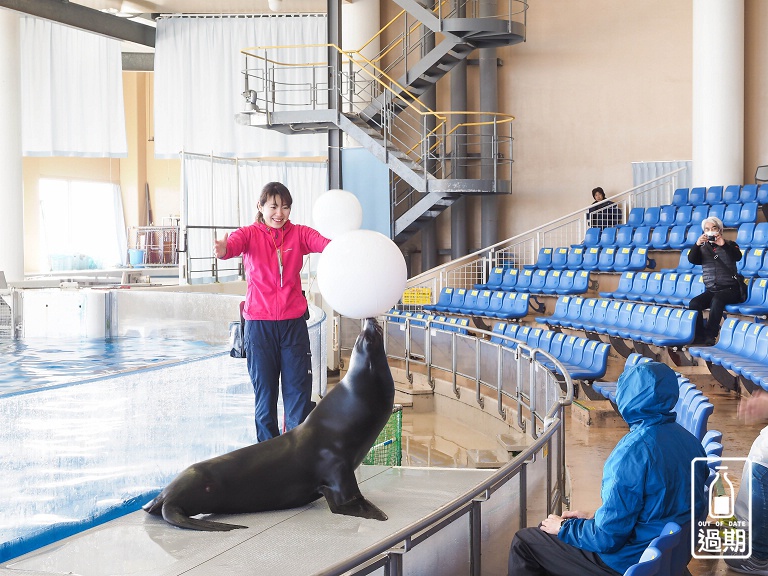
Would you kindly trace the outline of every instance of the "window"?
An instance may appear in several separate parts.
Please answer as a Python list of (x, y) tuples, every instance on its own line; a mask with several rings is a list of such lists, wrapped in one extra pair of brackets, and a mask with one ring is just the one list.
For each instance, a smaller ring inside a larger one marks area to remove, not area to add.
[(54, 179), (40, 179), (39, 192), (42, 224), (41, 231), (41, 242), (46, 268), (52, 270), (68, 270), (98, 268), (111, 268), (119, 265), (125, 260), (124, 255), (126, 250), (125, 229), (119, 186), (109, 183)]

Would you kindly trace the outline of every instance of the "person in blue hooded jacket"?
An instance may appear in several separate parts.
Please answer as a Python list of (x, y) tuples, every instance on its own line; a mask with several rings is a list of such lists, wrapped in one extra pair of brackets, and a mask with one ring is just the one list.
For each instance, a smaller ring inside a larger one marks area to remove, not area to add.
[[(509, 558), (509, 576), (539, 575), (568, 576), (576, 574), (615, 575), (624, 573), (628, 567), (638, 562), (643, 551), (670, 520), (682, 525), (691, 522), (691, 463), (694, 458), (706, 456), (701, 443), (691, 434), (675, 422), (674, 408), (679, 394), (677, 376), (671, 368), (659, 362), (648, 362), (629, 368), (622, 373), (618, 381), (616, 401), (619, 412), (631, 429), (620, 441), (605, 462), (601, 491), (602, 505), (593, 515), (576, 511), (565, 512), (562, 517), (552, 514), (537, 527), (518, 530), (512, 542)], [(709, 468), (704, 464), (695, 468), (696, 519), (703, 518), (706, 513), (705, 483)]]

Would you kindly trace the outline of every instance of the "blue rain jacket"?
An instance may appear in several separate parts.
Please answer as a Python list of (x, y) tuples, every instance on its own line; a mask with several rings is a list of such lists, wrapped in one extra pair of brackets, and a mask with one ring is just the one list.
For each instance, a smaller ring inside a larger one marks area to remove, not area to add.
[[(640, 556), (652, 539), (658, 536), (667, 522), (673, 521), (681, 525), (691, 522), (691, 461), (697, 457), (706, 457), (701, 443), (690, 433), (675, 422), (674, 407), (679, 395), (677, 376), (671, 368), (659, 362), (647, 362), (624, 371), (618, 381), (616, 401), (620, 414), (630, 426), (630, 432), (621, 439), (605, 463), (601, 490), (602, 504), (592, 519), (567, 519), (557, 535), (561, 540), (576, 547), (597, 553), (608, 566), (620, 573), (639, 561)], [(696, 518), (702, 518), (706, 511), (704, 488), (709, 468), (705, 464), (696, 466)]]

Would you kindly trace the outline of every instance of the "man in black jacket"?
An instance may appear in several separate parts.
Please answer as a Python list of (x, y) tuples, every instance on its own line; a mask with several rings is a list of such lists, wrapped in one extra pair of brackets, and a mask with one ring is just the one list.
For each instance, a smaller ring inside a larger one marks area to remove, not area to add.
[[(743, 257), (739, 245), (722, 237), (723, 225), (718, 217), (710, 217), (701, 222), (703, 233), (689, 252), (688, 261), (695, 265), (702, 265), (703, 279), (705, 291), (691, 300), (688, 309), (699, 311), (694, 344), (714, 345), (719, 333), (724, 307), (728, 304), (740, 303), (741, 299), (740, 287), (735, 276), (737, 272), (736, 263)], [(710, 311), (705, 325), (702, 312), (708, 308)]]

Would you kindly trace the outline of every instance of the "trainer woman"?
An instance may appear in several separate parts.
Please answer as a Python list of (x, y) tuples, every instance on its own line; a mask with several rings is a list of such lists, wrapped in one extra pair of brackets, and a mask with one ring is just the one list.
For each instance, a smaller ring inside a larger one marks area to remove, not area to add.
[(245, 321), (244, 339), (248, 370), (255, 394), (255, 420), (258, 442), (267, 440), (280, 434), (277, 418), (278, 385), (281, 379), (286, 431), (294, 428), (306, 418), (310, 408), (312, 381), (309, 335), (304, 315), (307, 309), (307, 302), (302, 293), (300, 273), (304, 255), (315, 252), (322, 252), (330, 241), (311, 227), (292, 224), (289, 219), (293, 198), (283, 183), (271, 182), (264, 186), (259, 197), (257, 221), (251, 225), (240, 228), (214, 243), (215, 256), (220, 259), (228, 259), (242, 254), (247, 283), (246, 299), (243, 314)]

